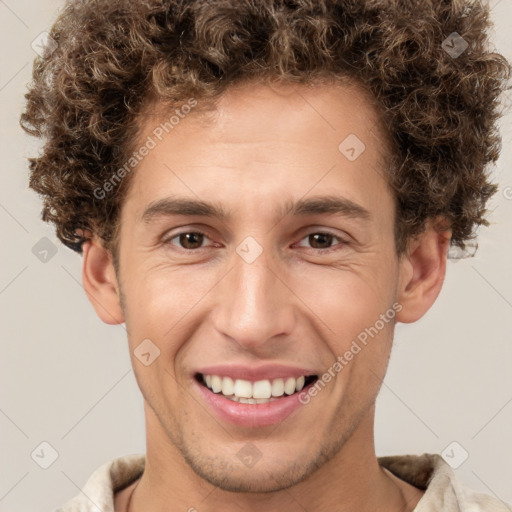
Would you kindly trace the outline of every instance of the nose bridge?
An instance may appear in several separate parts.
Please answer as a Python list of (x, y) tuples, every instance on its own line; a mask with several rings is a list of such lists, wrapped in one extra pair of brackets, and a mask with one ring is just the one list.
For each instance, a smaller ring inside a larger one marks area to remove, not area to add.
[(292, 327), (293, 315), (293, 307), (290, 297), (290, 292), (283, 282), (283, 277), (279, 277), (279, 270), (268, 249), (263, 250), (260, 245), (249, 239), (243, 242), (237, 247), (237, 251), (233, 258), (232, 270), (224, 281), (220, 290), (220, 298), (217, 303), (216, 327), (220, 333), (230, 337), (239, 344), (247, 348), (255, 348), (277, 336), (289, 333)]

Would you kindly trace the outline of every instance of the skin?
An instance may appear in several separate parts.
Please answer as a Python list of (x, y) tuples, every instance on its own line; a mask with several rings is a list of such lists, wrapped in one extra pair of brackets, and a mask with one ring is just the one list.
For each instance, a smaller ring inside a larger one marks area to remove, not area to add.
[[(394, 247), (394, 196), (384, 177), (386, 149), (378, 115), (365, 93), (358, 86), (246, 86), (229, 90), (220, 100), (214, 117), (191, 113), (139, 163), (122, 209), (118, 269), (114, 268), (111, 255), (96, 237), (84, 245), (83, 281), (86, 292), (101, 319), (110, 324), (125, 322), (134, 372), (144, 398), (147, 444), (145, 471), (139, 482), (116, 494), (115, 512), (123, 511), (136, 484), (129, 509), (150, 512), (188, 510), (212, 511), (333, 510), (348, 512), (412, 510), (424, 493), (378, 466), (374, 443), (375, 401), (386, 371), (395, 327), (391, 321), (314, 398), (277, 425), (255, 428), (235, 426), (218, 418), (204, 405), (190, 372), (209, 364), (271, 362), (315, 369), (320, 375), (348, 350), (353, 340), (396, 303), (401, 306), (395, 320), (406, 323), (420, 319), (436, 300), (443, 283), (450, 232), (437, 233), (431, 221), (421, 235), (410, 240), (408, 252), (399, 259)], [(321, 214), (301, 216), (275, 215), (285, 201), (327, 195), (347, 198), (371, 212), (369, 222), (343, 215)], [(161, 215), (146, 223), (140, 218), (150, 203), (172, 195), (215, 202), (231, 213), (230, 219)], [(356, 134), (367, 148), (355, 161), (349, 161), (337, 147), (350, 134)], [(133, 352), (146, 337), (159, 347), (160, 355), (150, 366), (143, 366)], [(256, 239), (264, 252), (250, 265), (235, 250), (248, 235)], [(245, 466), (236, 455), (248, 442), (256, 446), (262, 457), (252, 468)], [(159, 123), (150, 115), (141, 125), (143, 141)], [(188, 242), (175, 235), (199, 231), (206, 235)], [(335, 235), (331, 240), (308, 236), (327, 231)]]

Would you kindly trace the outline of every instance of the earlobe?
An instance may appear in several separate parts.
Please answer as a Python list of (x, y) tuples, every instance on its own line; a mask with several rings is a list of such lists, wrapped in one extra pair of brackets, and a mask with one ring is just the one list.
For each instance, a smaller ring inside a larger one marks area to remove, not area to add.
[(83, 258), (82, 277), (83, 285), (89, 300), (93, 306), (96, 312), (103, 322), (112, 325), (116, 325), (124, 322), (124, 317), (120, 303), (120, 297), (119, 288), (115, 271), (110, 252), (97, 240), (89, 240), (83, 243)]
[(397, 294), (397, 301), (402, 305), (402, 309), (397, 313), (396, 318), (398, 322), (411, 323), (421, 318), (431, 307), (440, 293), (445, 277), (447, 253), (452, 232), (448, 230), (437, 232), (433, 223), (429, 222), (424, 232), (411, 240), (408, 254), (404, 255), (400, 267), (400, 273), (399, 288)]

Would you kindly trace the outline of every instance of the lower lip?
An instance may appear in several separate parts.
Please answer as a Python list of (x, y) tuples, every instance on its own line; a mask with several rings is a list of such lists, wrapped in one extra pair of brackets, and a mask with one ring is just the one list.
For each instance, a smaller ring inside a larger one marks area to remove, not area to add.
[[(216, 394), (201, 384), (194, 380), (199, 389), (200, 394), (217, 416), (226, 421), (236, 425), (255, 428), (272, 425), (282, 421), (302, 405), (299, 399), (299, 393), (279, 398), (274, 401), (262, 404), (246, 404), (232, 401), (221, 394)], [(303, 390), (307, 390), (308, 386)]]

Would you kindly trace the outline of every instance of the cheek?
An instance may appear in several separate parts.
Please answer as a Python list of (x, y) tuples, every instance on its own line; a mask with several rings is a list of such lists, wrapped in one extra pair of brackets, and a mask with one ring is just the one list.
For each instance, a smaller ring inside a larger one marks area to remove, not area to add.
[(393, 334), (393, 319), (387, 323), (379, 319), (356, 331), (358, 332), (338, 342), (335, 349), (337, 364), (333, 370), (338, 374), (337, 383), (338, 402), (343, 403), (347, 400), (355, 408), (375, 397), (385, 376), (391, 350)]
[(133, 273), (133, 279), (123, 287), (126, 310), (126, 322), (131, 345), (135, 345), (145, 338), (152, 339), (165, 354), (167, 359), (172, 359), (172, 355), (180, 349), (173, 340), (188, 339), (183, 330), (188, 328), (192, 314), (205, 306), (205, 298), (216, 282), (215, 277), (205, 272), (191, 272), (190, 268), (177, 270), (168, 268), (156, 268), (149, 269), (139, 269)]
[(379, 320), (381, 314), (391, 307), (393, 300), (393, 289), (389, 277), (381, 267), (380, 272), (373, 272), (370, 267), (358, 269), (328, 269), (324, 268), (312, 269), (308, 273), (304, 273), (294, 287), (297, 295), (302, 298), (323, 326), (328, 338), (337, 340), (340, 350), (352, 339)]

